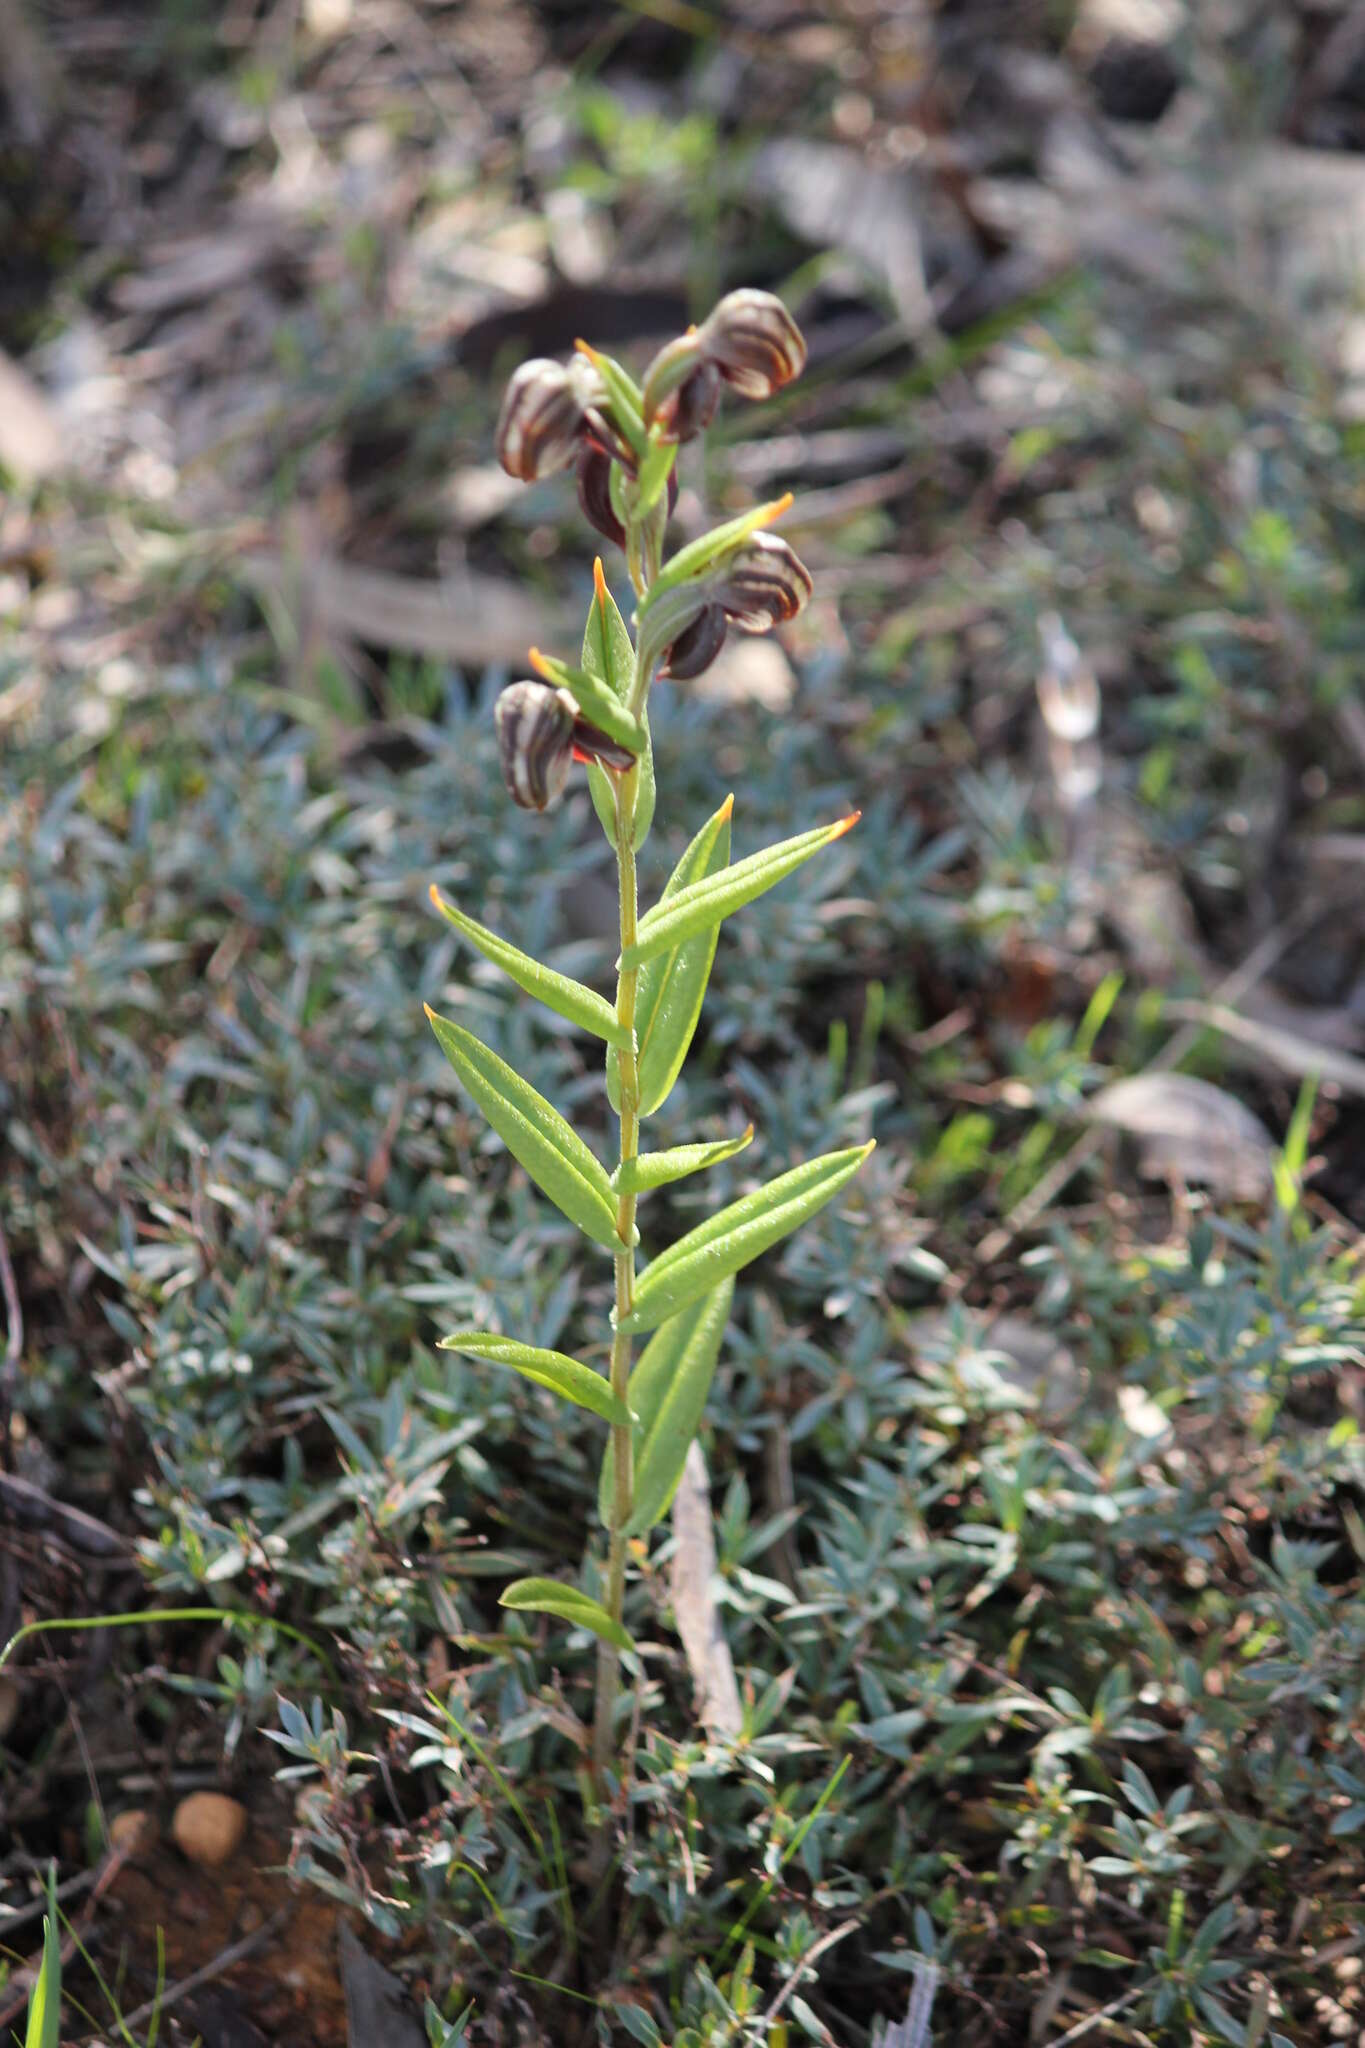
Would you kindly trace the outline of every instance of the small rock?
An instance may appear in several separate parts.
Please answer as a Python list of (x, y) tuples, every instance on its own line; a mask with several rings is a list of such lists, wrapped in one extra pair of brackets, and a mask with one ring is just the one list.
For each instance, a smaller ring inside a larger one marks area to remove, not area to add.
[(227, 1861), (241, 1843), (247, 1828), (247, 1812), (237, 1801), (219, 1793), (201, 1791), (189, 1795), (178, 1804), (172, 1822), (172, 1835), (177, 1845), (189, 1860), (207, 1868), (215, 1868)]
[(138, 1846), (148, 1844), (156, 1835), (156, 1826), (152, 1815), (147, 1810), (134, 1808), (122, 1811), (109, 1821), (109, 1841), (112, 1849), (134, 1851)]

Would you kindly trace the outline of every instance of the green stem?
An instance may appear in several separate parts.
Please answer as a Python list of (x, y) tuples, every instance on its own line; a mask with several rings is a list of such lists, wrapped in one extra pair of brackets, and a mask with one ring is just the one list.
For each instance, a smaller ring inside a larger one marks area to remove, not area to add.
[[(605, 1606), (614, 1620), (622, 1622), (627, 1558), (627, 1529), (633, 1505), (633, 1447), (630, 1423), (612, 1426), (613, 1508), (609, 1540)], [(611, 1390), (623, 1404), (627, 1403), (632, 1351), (631, 1337), (620, 1328), (634, 1304), (636, 1196), (624, 1193), (618, 1199), (617, 1232), (620, 1244), (615, 1257), (615, 1323), (610, 1362)], [(615, 780), (615, 812), (621, 949), (624, 954), (637, 937), (638, 897), (634, 840), (639, 773), (638, 766)], [(618, 1054), (620, 1159), (623, 1163), (639, 1156), (639, 1082), (634, 1038), (638, 969), (618, 973), (617, 1018), (631, 1036)], [(612, 1645), (599, 1641), (592, 1769), (600, 1792), (615, 1754), (614, 1721), (620, 1686), (620, 1655)], [(645, 521), (627, 520), (627, 561), (636, 596), (642, 596), (659, 571), (666, 519), (663, 501)], [(637, 714), (643, 710), (651, 678), (638, 652), (628, 705)], [(605, 1832), (599, 1839), (599, 1848), (606, 1848)]]
[[(627, 1423), (612, 1428), (613, 1511), (609, 1542), (606, 1608), (616, 1622), (622, 1621), (627, 1551), (626, 1527), (631, 1513), (633, 1489), (631, 1425)], [(623, 1193), (618, 1200), (617, 1233), (621, 1243), (615, 1255), (615, 1326), (609, 1367), (612, 1391), (623, 1404), (627, 1398), (632, 1346), (630, 1335), (620, 1327), (633, 1306), (636, 1196)], [(633, 768), (616, 782), (616, 819), (621, 947), (623, 952), (635, 942), (638, 908), (636, 867), (633, 843), (639, 771)], [(614, 1646), (600, 1641), (593, 1751), (594, 1771), (600, 1786), (614, 1753), (614, 1716), (620, 1677), (619, 1653)], [(620, 1159), (624, 1162), (637, 1157), (639, 1132), (637, 1059), (633, 1039), (618, 1052)], [(616, 1008), (619, 1022), (633, 1034), (636, 1008), (638, 969), (619, 973)]]

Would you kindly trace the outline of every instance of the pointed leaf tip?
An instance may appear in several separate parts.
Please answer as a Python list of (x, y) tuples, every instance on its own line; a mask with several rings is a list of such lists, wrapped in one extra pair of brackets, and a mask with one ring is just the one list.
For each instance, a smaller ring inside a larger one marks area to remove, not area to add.
[(831, 840), (841, 837), (854, 828), (860, 820), (862, 815), (861, 809), (857, 809), (840, 821), (831, 832)]
[(784, 515), (794, 502), (794, 494), (789, 490), (765, 506), (758, 524), (765, 527), (771, 524)]
[(608, 595), (601, 556), (597, 556), (594, 560), (593, 570), (595, 597), (599, 605), (605, 610)]
[(733, 791), (726, 796), (717, 816), (723, 821), (728, 820), (732, 814), (735, 800)]

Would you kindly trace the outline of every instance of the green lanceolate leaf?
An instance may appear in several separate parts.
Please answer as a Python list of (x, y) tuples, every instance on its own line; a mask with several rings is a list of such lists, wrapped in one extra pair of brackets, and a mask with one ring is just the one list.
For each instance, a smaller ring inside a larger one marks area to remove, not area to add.
[(555, 1012), (614, 1046), (628, 1046), (631, 1034), (619, 1023), (615, 1009), (600, 994), (540, 963), (446, 901), (433, 884), (429, 892), (432, 903), (469, 942), (527, 992)]
[[(733, 1277), (728, 1275), (712, 1291), (663, 1324), (645, 1348), (629, 1379), (628, 1402), (633, 1412), (634, 1486), (628, 1533), (642, 1534), (665, 1514), (676, 1490), (690, 1445), (699, 1428), (714, 1375), (733, 1296)], [(614, 1496), (613, 1447), (608, 1443), (599, 1485), (599, 1513), (605, 1526), (611, 1528)]]
[(788, 493), (715, 528), (679, 551), (662, 569), (639, 608), (639, 617), (642, 630), (649, 607), (663, 594), (693, 577), (703, 574), (719, 564), (756, 531), (771, 524), (792, 504), (792, 495)]
[[(651, 1114), (663, 1104), (677, 1079), (695, 1031), (715, 955), (719, 932), (718, 921), (661, 949), (645, 963), (638, 980), (635, 1021), (641, 1116)], [(690, 887), (721, 875), (729, 866), (732, 795), (705, 824), (683, 854), (663, 892), (658, 909), (672, 903)]]
[(553, 1614), (578, 1627), (583, 1627), (621, 1650), (634, 1650), (633, 1641), (623, 1626), (612, 1618), (601, 1604), (570, 1585), (545, 1578), (533, 1577), (512, 1582), (502, 1593), (499, 1604), (514, 1611), (543, 1612)]
[(781, 882), (816, 853), (842, 836), (856, 824), (861, 813), (855, 812), (840, 821), (775, 844), (721, 871), (693, 881), (670, 897), (668, 891), (640, 921), (635, 942), (621, 952), (621, 968), (639, 967), (701, 933)]
[(533, 647), (529, 652), (530, 664), (544, 680), (569, 692), (588, 721), (636, 757), (642, 754), (646, 744), (645, 728), (640, 718), (628, 711), (607, 682), (590, 670), (575, 668)]
[[(623, 704), (629, 697), (634, 678), (635, 653), (625, 622), (607, 588), (600, 557), (594, 561), (595, 592), (585, 630), (581, 660), (583, 669), (603, 678)], [(633, 844), (637, 853), (648, 835), (655, 808), (655, 773), (647, 712), (640, 713), (645, 744), (639, 758)], [(589, 762), (587, 770), (591, 797), (609, 843), (616, 845), (615, 800), (616, 775), (595, 762)]]
[(615, 1398), (606, 1379), (591, 1368), (566, 1355), (552, 1350), (532, 1347), (497, 1334), (464, 1330), (442, 1339), (437, 1346), (493, 1363), (506, 1366), (615, 1425), (629, 1421), (629, 1411)]
[(617, 1249), (616, 1216), (605, 1169), (558, 1112), (505, 1063), (462, 1028), (425, 1007), (437, 1040), (457, 1075), (505, 1145), (541, 1189), (587, 1236), (606, 1246)]
[(730, 1205), (679, 1240), (648, 1266), (636, 1284), (633, 1310), (619, 1325), (626, 1331), (653, 1329), (761, 1254), (826, 1205), (853, 1176), (873, 1148), (875, 1140), (865, 1145), (829, 1153), (794, 1169)]
[(720, 1141), (684, 1145), (657, 1152), (644, 1154), (621, 1163), (612, 1175), (610, 1184), (618, 1193), (635, 1194), (645, 1193), (734, 1156), (751, 1142), (754, 1128), (751, 1123), (740, 1136)]

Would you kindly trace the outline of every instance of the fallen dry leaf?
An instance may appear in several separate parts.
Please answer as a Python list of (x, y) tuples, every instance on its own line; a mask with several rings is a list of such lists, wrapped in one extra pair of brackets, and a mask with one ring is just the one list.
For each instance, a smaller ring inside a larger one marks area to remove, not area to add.
[(1146, 1177), (1211, 1186), (1216, 1192), (1242, 1200), (1260, 1200), (1272, 1186), (1273, 1141), (1256, 1116), (1231, 1094), (1199, 1078), (1155, 1071), (1110, 1084), (1089, 1102), (1090, 1118), (1133, 1136), (1139, 1144), (1139, 1171)]

